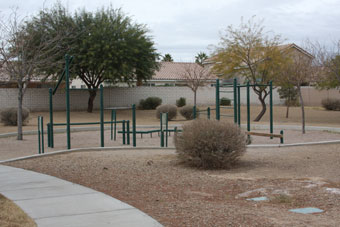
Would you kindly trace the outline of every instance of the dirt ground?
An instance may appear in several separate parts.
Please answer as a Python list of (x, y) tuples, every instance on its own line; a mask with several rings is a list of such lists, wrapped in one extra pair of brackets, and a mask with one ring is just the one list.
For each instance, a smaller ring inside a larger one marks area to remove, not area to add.
[[(300, 147), (286, 148), (248, 149), (246, 154), (242, 157), (238, 165), (231, 170), (199, 170), (185, 166), (177, 161), (174, 150), (131, 150), (87, 152), (79, 152), (14, 162), (10, 165), (48, 174), (93, 188), (130, 204), (142, 210), (166, 226), (337, 226), (340, 222), (340, 176), (339, 172), (340, 160), (340, 145), (319, 145)], [(315, 207), (325, 211), (317, 214), (296, 214), (288, 210), (303, 207)], [(270, 200), (259, 202), (250, 201), (246, 199), (265, 195)]]
[[(20, 157), (37, 154), (38, 152), (38, 139), (37, 135), (25, 135), (23, 141), (16, 140), (16, 137), (0, 138), (0, 160), (4, 160), (12, 158)], [(309, 131), (305, 134), (303, 134), (299, 131), (291, 130), (284, 130), (284, 144), (307, 142), (325, 141), (334, 140), (340, 140), (340, 133), (334, 133), (326, 131)], [(71, 148), (100, 147), (100, 131), (84, 131), (82, 132), (71, 132)], [(152, 133), (152, 135), (143, 135), (143, 139), (139, 133), (136, 138), (137, 147), (160, 147), (160, 138), (157, 133)], [(54, 136), (54, 148), (47, 148), (47, 135), (44, 136), (45, 148), (45, 153), (67, 149), (67, 142), (66, 133), (56, 133)], [(123, 146), (127, 147), (132, 146), (132, 134), (130, 140), (130, 145), (123, 145), (122, 135), (117, 133), (117, 141), (111, 140), (110, 130), (105, 130), (104, 137), (105, 138), (104, 143), (105, 147), (110, 147)], [(280, 140), (277, 138), (271, 139), (267, 137), (252, 136), (252, 144), (279, 144)], [(173, 140), (173, 133), (168, 138), (168, 147), (174, 147)], [(137, 130), (150, 130), (150, 128), (143, 128)], [(269, 132), (267, 131), (263, 131), (257, 130), (257, 132)], [(279, 133), (278, 130), (273, 133)], [(126, 142), (127, 144), (127, 137)]]
[[(327, 111), (320, 107), (306, 107), (306, 125), (340, 127), (340, 111)], [(300, 107), (291, 107), (289, 118), (285, 118), (286, 111), (286, 107), (282, 106), (274, 106), (274, 124), (278, 125), (283, 124), (296, 124), (301, 125), (301, 111)], [(155, 110), (137, 110), (137, 125), (155, 125), (159, 124), (159, 120), (155, 116)], [(71, 112), (71, 122), (98, 122), (100, 118), (98, 110), (88, 114), (85, 110), (80, 112)], [(43, 116), (46, 124), (49, 120), (49, 112), (32, 112), (30, 115), (28, 125), (24, 126), (24, 130), (37, 130), (37, 116)], [(117, 113), (117, 120), (131, 120), (131, 110), (119, 110)], [(58, 111), (54, 113), (54, 123), (66, 123), (66, 113)], [(17, 127), (5, 126), (0, 122), (0, 133), (17, 132)], [(251, 106), (251, 119), (255, 119), (256, 115), (260, 112), (261, 106)], [(241, 112), (241, 120), (244, 125), (246, 122), (246, 107), (242, 105)], [(269, 120), (269, 108), (259, 124), (268, 124)], [(178, 113), (176, 120), (169, 123), (171, 124), (181, 124), (185, 120)], [(105, 111), (104, 117), (106, 122), (110, 120), (110, 111)], [(231, 115), (233, 111), (231, 110), (222, 109), (221, 113)], [(211, 112), (213, 118), (215, 116), (215, 112)], [(231, 117), (226, 119), (232, 121)], [(200, 107), (201, 110), (207, 107)], [(255, 125), (255, 122), (251, 123)]]

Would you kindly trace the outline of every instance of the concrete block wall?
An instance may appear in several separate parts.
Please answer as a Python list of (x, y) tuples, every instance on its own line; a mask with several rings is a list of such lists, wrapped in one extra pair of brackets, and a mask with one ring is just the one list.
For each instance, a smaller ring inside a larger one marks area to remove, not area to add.
[[(117, 88), (104, 88), (104, 107), (117, 106), (130, 106), (133, 104), (138, 104), (141, 99), (145, 99), (148, 97), (155, 96), (159, 97), (163, 100), (162, 104), (175, 104), (177, 99), (181, 97), (185, 97), (188, 104), (193, 104), (193, 92), (187, 87), (134, 87), (130, 88), (126, 87), (121, 87)], [(47, 88), (29, 88), (24, 95), (24, 101), (23, 105), (32, 111), (47, 111), (49, 107), (49, 94)], [(70, 90), (70, 98), (71, 110), (86, 110), (88, 101), (89, 93), (85, 90)], [(17, 107), (17, 89), (13, 88), (4, 88), (0, 90), (0, 109), (10, 107)], [(215, 105), (215, 87), (203, 87), (198, 90), (197, 95), (197, 105)], [(53, 106), (54, 110), (65, 110), (65, 91), (61, 88), (53, 97)], [(273, 101), (275, 105), (282, 104), (284, 101), (280, 99), (276, 91), (274, 89), (273, 96)], [(99, 110), (100, 104), (100, 94), (98, 90), (94, 103), (94, 108)], [(251, 104), (260, 104), (255, 93), (251, 90)], [(246, 105), (246, 89), (241, 89), (241, 103)], [(221, 97), (233, 98), (232, 93), (221, 93)]]

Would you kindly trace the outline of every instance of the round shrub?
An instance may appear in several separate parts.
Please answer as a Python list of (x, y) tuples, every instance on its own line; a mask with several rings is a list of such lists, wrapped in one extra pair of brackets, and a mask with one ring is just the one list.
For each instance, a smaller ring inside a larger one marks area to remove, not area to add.
[(144, 100), (145, 99), (140, 100), (139, 107), (139, 109), (147, 110), (156, 109), (157, 106), (161, 105), (162, 101), (162, 99), (158, 97), (148, 97), (148, 98)]
[(322, 101), (322, 105), (326, 110), (330, 110), (335, 111), (340, 110), (340, 101), (339, 99), (329, 98), (327, 99), (323, 99)]
[(188, 164), (199, 167), (208, 168), (229, 168), (246, 152), (246, 137), (237, 125), (231, 123), (204, 119), (197, 119), (183, 126), (182, 133), (176, 133), (174, 140), (177, 154), (180, 160)]
[[(18, 108), (14, 108), (14, 107), (12, 108), (8, 108), (1, 111), (1, 123), (2, 121), (5, 125), (16, 126), (17, 124), (17, 114)], [(28, 109), (23, 107), (22, 110), (22, 117), (23, 125), (25, 125), (28, 121), (29, 114), (29, 110)]]
[(178, 107), (182, 107), (186, 105), (186, 99), (184, 97), (180, 97), (177, 101), (176, 99), (176, 106)]
[(231, 104), (231, 100), (227, 98), (224, 97), (220, 99), (220, 105), (223, 106), (230, 106)]
[[(187, 106), (183, 106), (179, 111), (182, 116), (187, 120), (191, 120), (194, 119), (193, 108), (195, 106), (189, 105), (185, 105)], [(199, 116), (199, 108), (196, 107), (196, 118), (200, 117)]]
[(163, 113), (168, 113), (168, 120), (171, 120), (177, 116), (177, 107), (174, 105), (166, 104), (168, 105), (161, 105), (156, 108), (156, 116), (159, 120), (160, 118), (160, 114)]

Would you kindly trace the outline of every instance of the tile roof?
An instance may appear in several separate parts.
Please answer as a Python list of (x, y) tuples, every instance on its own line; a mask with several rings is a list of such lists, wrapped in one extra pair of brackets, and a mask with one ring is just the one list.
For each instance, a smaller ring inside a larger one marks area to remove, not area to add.
[[(154, 76), (151, 78), (154, 80), (186, 80), (183, 76), (188, 68), (192, 67), (192, 68), (196, 67), (200, 67), (203, 68), (203, 67), (196, 63), (176, 62), (161, 62), (160, 68), (159, 70), (155, 72)], [(214, 75), (210, 76), (213, 77), (210, 79), (214, 79), (218, 78)]]

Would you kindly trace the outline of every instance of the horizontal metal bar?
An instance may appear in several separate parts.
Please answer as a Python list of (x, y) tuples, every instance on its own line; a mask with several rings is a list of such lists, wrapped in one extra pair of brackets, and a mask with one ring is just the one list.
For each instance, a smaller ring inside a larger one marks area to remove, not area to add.
[[(78, 123), (70, 123), (70, 125), (93, 125), (100, 124), (100, 122), (82, 122)], [(53, 126), (64, 126), (68, 124), (65, 123), (54, 123)], [(113, 123), (122, 123), (125, 121), (112, 121), (112, 124)], [(104, 124), (109, 124), (111, 123), (111, 121), (108, 121), (104, 122)]]

